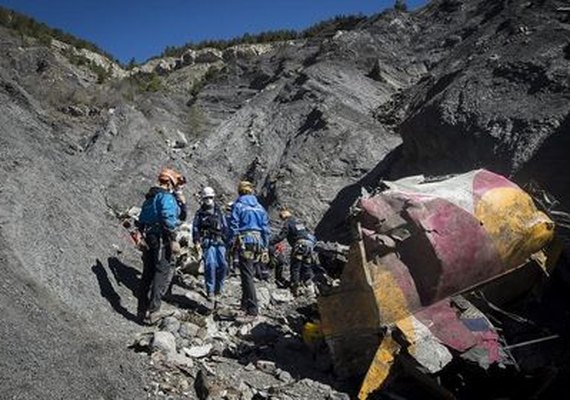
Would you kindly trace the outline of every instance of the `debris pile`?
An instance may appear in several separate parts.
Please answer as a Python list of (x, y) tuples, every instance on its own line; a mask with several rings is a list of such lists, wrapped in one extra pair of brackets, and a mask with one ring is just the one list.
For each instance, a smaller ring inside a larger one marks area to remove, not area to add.
[(228, 277), (224, 294), (218, 304), (214, 304), (206, 299), (201, 281), (193, 275), (179, 274), (181, 278), (166, 298), (166, 302), (177, 307), (168, 307), (156, 325), (139, 334), (131, 346), (135, 351), (148, 354), (156, 372), (152, 383), (145, 388), (151, 397), (172, 399), (185, 398), (214, 399), (267, 399), (271, 398), (288, 399), (348, 399), (341, 384), (335, 380), (329, 355), (324, 341), (318, 336), (310, 338), (303, 335), (304, 325), (316, 317), (315, 298), (306, 294), (294, 299), (289, 290), (277, 288), (273, 282), (260, 280), (256, 283), (262, 316), (252, 321), (242, 319), (238, 313), (240, 292), (239, 279), (235, 274)]
[[(461, 398), (477, 378), (508, 377), (513, 382), (525, 372), (536, 371), (537, 363), (520, 362), (519, 355), (529, 355), (524, 349), (560, 339), (560, 335), (521, 316), (504, 310), (501, 306), (515, 299), (525, 298), (522, 308), (530, 308), (527, 293), (551, 273), (560, 253), (554, 239), (555, 225), (540, 201), (535, 203), (528, 193), (503, 177), (485, 170), (476, 170), (464, 174), (434, 179), (411, 177), (392, 182), (384, 182), (382, 191), (362, 197), (356, 204), (354, 219), (356, 236), (350, 247), (330, 242), (319, 242), (316, 247), (323, 267), (335, 278), (328, 287), (305, 287), (300, 296), (295, 297), (266, 274), (261, 274), (256, 281), (261, 317), (247, 319), (238, 311), (241, 292), (238, 271), (231, 271), (221, 298), (208, 299), (203, 288), (200, 256), (191, 245), (191, 229), (186, 225), (178, 233), (182, 248), (172, 286), (165, 299), (169, 306), (155, 325), (139, 335), (131, 346), (135, 351), (147, 353), (156, 372), (153, 383), (145, 389), (156, 398), (243, 399), (338, 399), (357, 394), (362, 399), (389, 394), (414, 396), (429, 393), (438, 397)], [(537, 394), (545, 386), (549, 376), (530, 385)], [(136, 209), (125, 215), (136, 220)]]
[(416, 377), (416, 384), (440, 396), (450, 398), (455, 396), (431, 377), (447, 369), (456, 367), (461, 360), (486, 370), (493, 366), (504, 368), (516, 364), (491, 320), (462, 294), (485, 288), (487, 284), (500, 278), (503, 285), (502, 298), (511, 300), (521, 292), (516, 286), (532, 287), (536, 280), (515, 281), (518, 270), (525, 269), (544, 272), (551, 263), (545, 248), (554, 236), (554, 223), (547, 215), (537, 209), (529, 195), (507, 179), (485, 170), (478, 170), (437, 181), (429, 181), (422, 177), (412, 177), (393, 182), (384, 182), (385, 190), (358, 202), (357, 227), (358, 237), (350, 247), (347, 265), (342, 273), (340, 286), (319, 298), (323, 332), (331, 351), (337, 374), (342, 377), (365, 375), (359, 394), (362, 399), (386, 386), (394, 368)]

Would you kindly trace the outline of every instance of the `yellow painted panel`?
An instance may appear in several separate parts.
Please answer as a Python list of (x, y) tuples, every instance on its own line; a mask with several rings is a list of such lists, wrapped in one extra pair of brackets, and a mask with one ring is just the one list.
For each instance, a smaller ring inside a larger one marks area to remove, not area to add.
[(529, 256), (539, 250), (552, 239), (554, 232), (554, 223), (543, 213), (537, 210), (530, 196), (520, 189), (508, 187), (492, 189), (486, 192), (475, 206), (475, 215), (482, 223), (484, 228), (492, 239), (506, 268), (516, 267), (527, 260)]
[(380, 322), (383, 326), (394, 322), (409, 316), (410, 312), (406, 298), (400, 286), (389, 271), (381, 270), (375, 277), (376, 283), (374, 289), (374, 293), (378, 309), (380, 313)]
[(380, 345), (368, 370), (359, 392), (358, 398), (361, 400), (367, 399), (369, 395), (380, 388), (388, 376), (394, 361), (394, 356), (400, 351), (400, 346), (393, 340), (391, 336), (386, 336)]

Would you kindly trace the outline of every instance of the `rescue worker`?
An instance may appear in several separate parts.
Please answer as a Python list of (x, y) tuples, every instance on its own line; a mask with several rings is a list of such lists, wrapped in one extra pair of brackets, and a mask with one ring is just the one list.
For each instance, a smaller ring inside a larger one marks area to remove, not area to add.
[(161, 300), (169, 286), (175, 266), (175, 258), (180, 252), (180, 245), (176, 240), (176, 231), (180, 223), (181, 213), (185, 212), (185, 200), (183, 196), (177, 197), (174, 192), (185, 182), (181, 174), (171, 169), (164, 168), (158, 176), (158, 186), (152, 187), (146, 195), (139, 217), (138, 226), (144, 240), (143, 251), (143, 271), (140, 283), (138, 297), (137, 314), (139, 321), (152, 324), (156, 322), (160, 316)]
[(298, 291), (300, 283), (312, 283), (313, 277), (313, 265), (315, 264), (314, 247), (316, 240), (314, 236), (305, 225), (292, 216), (289, 210), (285, 209), (279, 212), (279, 218), (284, 222), (279, 234), (271, 239), (270, 244), (272, 246), (276, 245), (286, 238), (291, 248), (290, 273), (290, 287), (294, 295), (298, 295)]
[(217, 303), (223, 288), (223, 284), (227, 273), (226, 250), (226, 242), (228, 233), (228, 229), (225, 214), (215, 202), (215, 192), (213, 188), (209, 187), (205, 187), (201, 193), (202, 205), (196, 213), (193, 222), (193, 241), (195, 246), (201, 246), (205, 269), (204, 273), (206, 294), (208, 300), (212, 300), (212, 296)]
[(255, 271), (255, 263), (259, 262), (267, 253), (267, 248), (270, 236), (269, 223), (267, 212), (260, 204), (254, 194), (253, 184), (248, 181), (241, 181), (238, 186), (238, 192), (239, 196), (232, 207), (229, 225), (229, 239), (233, 249), (236, 249), (236, 254), (238, 258), (238, 265), (240, 272), (242, 294), (241, 301), (241, 308), (248, 317), (254, 317), (258, 315), (258, 305), (254, 281)]
[(274, 271), (275, 282), (278, 288), (287, 288), (288, 284), (283, 274), (285, 266), (288, 264), (285, 257), (285, 247), (283, 243), (278, 243), (269, 247), (269, 251), (270, 259), (270, 266)]

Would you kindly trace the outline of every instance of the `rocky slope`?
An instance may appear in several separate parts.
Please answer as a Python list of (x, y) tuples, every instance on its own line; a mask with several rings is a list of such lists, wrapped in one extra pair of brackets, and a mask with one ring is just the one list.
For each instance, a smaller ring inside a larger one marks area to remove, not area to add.
[[(171, 164), (189, 177), (189, 195), (209, 183), (227, 200), (232, 199), (236, 181), (246, 176), (254, 181), (273, 216), (278, 206), (287, 205), (315, 227), (322, 238), (343, 237), (347, 210), (363, 188), (374, 188), (380, 178), (392, 178), (411, 173), (446, 174), (486, 165), (522, 182), (534, 178), (568, 205), (568, 182), (562, 171), (568, 167), (569, 65), (570, 33), (567, 14), (555, 11), (564, 1), (440, 0), (415, 13), (388, 12), (369, 18), (353, 30), (322, 37), (218, 53), (192, 54), (181, 60), (161, 60), (129, 78), (116, 71), (114, 79), (99, 84), (97, 74), (54, 46), (49, 48), (0, 27), (0, 167), (4, 176), (0, 183), (0, 268), (3, 276), (0, 299), (5, 314), (0, 337), (0, 380), (6, 398), (86, 397), (141, 398), (148, 364), (124, 347), (139, 327), (133, 322), (136, 269), (141, 265), (114, 216), (139, 202), (161, 166)], [(114, 257), (121, 251), (121, 262), (133, 268), (118, 268)]]
[[(570, 37), (567, 13), (556, 11), (565, 4), (559, 1), (487, 1), (467, 2), (451, 1), (433, 2), (418, 14), (429, 18), (419, 20), (419, 29), (431, 45), (418, 54), (428, 55), (428, 71), (418, 83), (407, 88), (378, 109), (376, 114), (380, 120), (393, 125), (401, 135), (403, 143), (378, 164), (356, 187), (347, 187), (339, 195), (320, 226), (323, 233), (330, 232), (335, 223), (343, 230), (342, 218), (360, 191), (360, 186), (374, 188), (380, 178), (394, 179), (411, 174), (442, 175), (467, 171), (474, 168), (485, 167), (509, 176), (522, 185), (534, 180), (561, 201), (568, 210), (570, 187), (562, 172), (568, 167), (567, 149), (570, 86), (568, 49)], [(426, 45), (421, 41), (418, 48)]]

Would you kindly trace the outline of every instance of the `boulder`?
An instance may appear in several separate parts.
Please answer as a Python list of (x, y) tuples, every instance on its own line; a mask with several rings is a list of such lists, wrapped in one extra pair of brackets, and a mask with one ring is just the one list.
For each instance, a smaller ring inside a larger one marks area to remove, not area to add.
[(274, 289), (271, 293), (271, 303), (275, 305), (279, 304), (288, 303), (292, 302), (294, 299), (290, 291), (286, 289)]
[(175, 318), (171, 316), (169, 316), (164, 318), (161, 322), (159, 326), (162, 331), (166, 331), (171, 333), (176, 336), (177, 335), (180, 328), (180, 321), (179, 321)]
[(183, 352), (189, 357), (196, 358), (201, 358), (206, 356), (209, 355), (214, 345), (210, 344), (204, 344), (206, 345), (198, 346), (193, 346), (189, 348), (183, 348)]
[(268, 374), (273, 375), (276, 373), (276, 367), (275, 362), (271, 361), (263, 360), (257, 360), (255, 366), (256, 364), (257, 369)]
[(189, 357), (182, 353), (168, 353), (166, 357), (167, 362), (176, 366), (182, 366), (187, 368), (191, 368), (195, 365), (194, 364), (193, 360)]
[(184, 52), (181, 57), (181, 62), (183, 66), (187, 66), (192, 65), (195, 63), (196, 57), (196, 51), (191, 49), (189, 49)]
[(195, 60), (196, 63), (214, 63), (223, 60), (223, 54), (220, 50), (212, 48), (206, 48), (201, 50), (196, 51)]
[(153, 351), (160, 352), (165, 354), (176, 353), (176, 344), (174, 335), (172, 333), (163, 331), (159, 331), (154, 334), (151, 346)]
[(201, 327), (193, 323), (189, 322), (185, 322), (180, 325), (179, 331), (179, 335), (182, 337), (190, 339), (196, 337)]
[(257, 293), (258, 305), (261, 307), (265, 307), (269, 305), (270, 304), (271, 296), (269, 289), (266, 287), (258, 287), (257, 289)]

